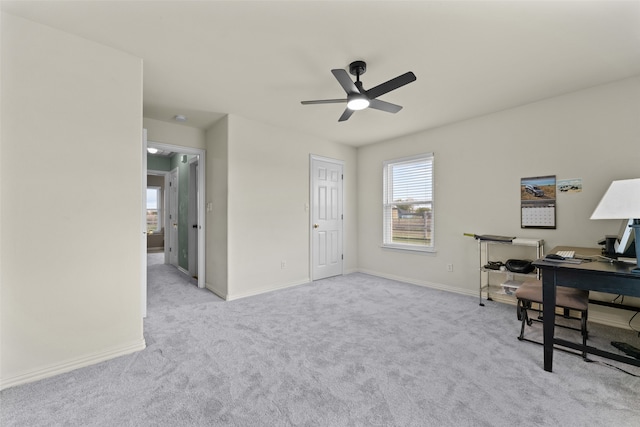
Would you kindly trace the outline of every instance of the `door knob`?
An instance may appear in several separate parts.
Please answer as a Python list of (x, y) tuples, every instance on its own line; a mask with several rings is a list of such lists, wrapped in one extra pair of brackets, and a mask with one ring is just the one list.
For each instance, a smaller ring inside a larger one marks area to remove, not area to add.
[(319, 224), (314, 224), (313, 226), (316, 230), (319, 226)]

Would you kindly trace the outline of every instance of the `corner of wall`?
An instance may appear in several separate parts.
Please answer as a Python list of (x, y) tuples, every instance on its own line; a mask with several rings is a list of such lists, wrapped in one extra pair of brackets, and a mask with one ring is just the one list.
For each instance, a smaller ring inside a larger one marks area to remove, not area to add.
[(206, 253), (208, 269), (207, 268), (206, 287), (223, 299), (227, 299), (228, 289), (228, 195), (229, 117), (225, 116), (205, 131), (206, 163), (206, 195), (205, 199), (207, 220)]

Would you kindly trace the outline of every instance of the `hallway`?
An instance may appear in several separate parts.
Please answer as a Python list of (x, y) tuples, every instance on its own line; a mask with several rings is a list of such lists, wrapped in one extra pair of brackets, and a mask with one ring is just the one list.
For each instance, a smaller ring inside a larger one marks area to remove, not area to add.
[(147, 292), (148, 304), (147, 308), (148, 318), (151, 318), (166, 311), (167, 309), (185, 305), (205, 303), (215, 301), (223, 302), (223, 300), (208, 290), (198, 288), (196, 279), (190, 278), (181, 272), (174, 266), (164, 263), (164, 253), (147, 253)]

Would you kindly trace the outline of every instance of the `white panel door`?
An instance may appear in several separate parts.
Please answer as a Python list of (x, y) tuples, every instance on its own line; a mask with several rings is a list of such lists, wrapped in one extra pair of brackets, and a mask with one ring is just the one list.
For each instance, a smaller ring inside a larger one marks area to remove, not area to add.
[(311, 186), (312, 198), (311, 202), (312, 250), (312, 280), (316, 280), (343, 274), (343, 163), (311, 157)]
[(178, 188), (178, 168), (172, 170), (170, 174), (169, 189), (169, 207), (168, 205), (169, 215), (168, 219), (169, 223), (168, 237), (169, 251), (169, 263), (174, 266), (178, 267)]

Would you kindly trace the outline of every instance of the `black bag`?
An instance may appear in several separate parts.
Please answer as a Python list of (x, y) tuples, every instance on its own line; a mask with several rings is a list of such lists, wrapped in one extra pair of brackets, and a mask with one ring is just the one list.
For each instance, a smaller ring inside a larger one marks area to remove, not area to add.
[(504, 265), (501, 261), (488, 261), (488, 262), (484, 267), (484, 268), (494, 270), (500, 270), (500, 267)]
[(506, 261), (505, 266), (509, 271), (517, 273), (525, 274), (533, 272), (535, 268), (532, 263), (532, 261), (528, 260), (510, 259)]

